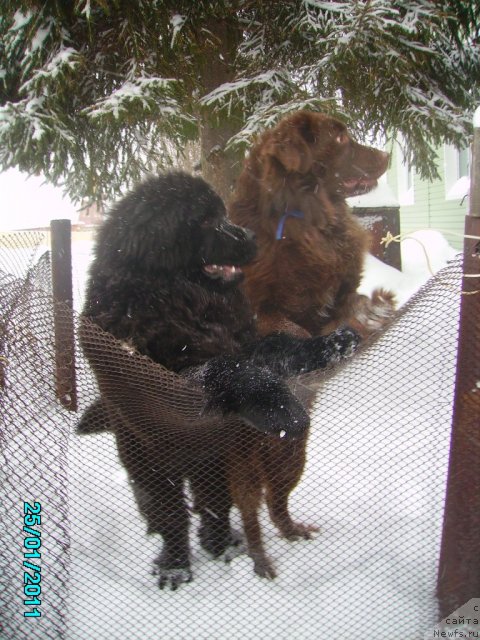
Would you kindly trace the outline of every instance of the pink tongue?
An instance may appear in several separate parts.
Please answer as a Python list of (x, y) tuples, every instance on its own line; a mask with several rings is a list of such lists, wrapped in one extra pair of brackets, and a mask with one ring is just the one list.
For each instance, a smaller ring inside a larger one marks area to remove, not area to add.
[(225, 266), (223, 267), (222, 268), (222, 272), (224, 277), (228, 278), (232, 277), (235, 272), (235, 268), (230, 266)]

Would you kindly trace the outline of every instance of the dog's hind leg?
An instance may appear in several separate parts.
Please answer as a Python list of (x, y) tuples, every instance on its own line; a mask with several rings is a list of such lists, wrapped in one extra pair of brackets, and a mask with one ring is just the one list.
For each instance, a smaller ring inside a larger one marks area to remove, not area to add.
[(190, 484), (194, 498), (194, 510), (199, 513), (201, 520), (199, 531), (199, 537), (202, 547), (214, 557), (218, 557), (225, 553), (229, 547), (239, 547), (241, 540), (240, 534), (231, 530), (230, 523), (230, 510), (233, 504), (228, 484), (225, 460), (220, 457), (214, 457), (196, 463), (189, 473)]
[(276, 572), (271, 561), (267, 555), (263, 546), (262, 535), (258, 514), (262, 499), (262, 479), (261, 468), (258, 460), (247, 452), (237, 450), (232, 452), (230, 472), (230, 484), (233, 500), (239, 509), (242, 519), (248, 547), (248, 554), (253, 559), (255, 573), (261, 577), (272, 579), (276, 578)]
[(305, 457), (306, 437), (295, 441), (282, 441), (270, 439), (269, 445), (263, 452), (263, 470), (266, 486), (266, 500), (271, 519), (278, 528), (282, 536), (289, 540), (310, 539), (312, 533), (318, 531), (318, 527), (297, 522), (292, 519), (288, 507), (288, 502), (290, 494), (300, 480), (305, 464)]

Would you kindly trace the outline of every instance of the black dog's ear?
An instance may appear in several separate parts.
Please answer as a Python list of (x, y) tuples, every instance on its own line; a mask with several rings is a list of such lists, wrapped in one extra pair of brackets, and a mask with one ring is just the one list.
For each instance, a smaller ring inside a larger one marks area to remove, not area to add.
[(182, 233), (183, 217), (182, 212), (176, 212), (160, 206), (156, 203), (148, 200), (130, 199), (120, 202), (112, 212), (110, 218), (100, 232), (97, 244), (103, 246), (103, 252), (108, 246), (112, 265), (127, 263), (139, 271), (151, 272), (159, 269), (172, 270), (182, 265), (183, 261), (182, 256), (185, 251), (185, 243), (188, 243), (188, 234)]
[(134, 234), (124, 233), (123, 238), (126, 252), (133, 258), (149, 270), (160, 268), (171, 270), (183, 264), (182, 254), (185, 249), (185, 244), (188, 240), (188, 234), (185, 234), (183, 216), (178, 211), (161, 209), (151, 203), (147, 202), (138, 204), (134, 215), (135, 225)]

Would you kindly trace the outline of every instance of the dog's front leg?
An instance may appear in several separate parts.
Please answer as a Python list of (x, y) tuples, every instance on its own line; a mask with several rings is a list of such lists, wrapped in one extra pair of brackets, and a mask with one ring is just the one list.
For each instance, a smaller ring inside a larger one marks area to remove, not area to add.
[[(189, 539), (189, 515), (184, 496), (184, 486), (183, 475), (180, 469), (171, 463), (173, 451), (165, 451), (162, 458), (158, 450), (152, 451), (131, 432), (126, 425), (115, 432), (120, 459), (128, 472), (131, 486), (139, 511), (146, 521), (148, 534), (158, 533), (162, 536), (163, 542), (162, 552), (154, 562), (154, 574), (159, 576), (158, 583), (160, 588), (169, 587), (175, 591), (181, 584), (193, 580), (190, 565)], [(170, 459), (170, 465), (166, 464)]]
[(203, 385), (207, 398), (205, 410), (219, 411), (226, 415), (236, 414), (246, 423), (262, 433), (268, 433), (283, 437), (297, 437), (305, 433), (309, 426), (309, 418), (302, 404), (289, 389), (285, 382), (266, 367), (259, 367), (244, 357), (224, 356), (213, 358), (201, 367), (189, 370), (188, 375)]
[(162, 551), (154, 561), (154, 567), (153, 574), (158, 576), (158, 584), (161, 589), (168, 587), (175, 591), (182, 583), (190, 582), (192, 578), (190, 563), (188, 532), (189, 526), (189, 517), (183, 494), (183, 480), (173, 474), (167, 475), (156, 473), (151, 469), (152, 473), (146, 470), (142, 470), (142, 477), (131, 477), (131, 483), (139, 510), (146, 520), (148, 534), (158, 533), (162, 535), (163, 543)]
[(257, 366), (267, 367), (280, 376), (286, 377), (320, 369), (324, 369), (331, 364), (351, 355), (355, 350), (360, 341), (360, 337), (357, 332), (347, 326), (327, 335), (304, 339), (284, 334), (274, 334), (266, 337), (248, 346), (243, 353)]

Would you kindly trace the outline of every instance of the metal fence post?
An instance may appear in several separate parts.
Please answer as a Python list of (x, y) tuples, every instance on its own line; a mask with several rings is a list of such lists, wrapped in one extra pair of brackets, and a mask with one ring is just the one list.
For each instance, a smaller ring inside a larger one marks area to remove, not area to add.
[(55, 364), (56, 368), (56, 393), (62, 405), (69, 410), (76, 411), (77, 406), (75, 367), (73, 308), (72, 267), (71, 236), (71, 220), (52, 220), (50, 226), (51, 234), (52, 284), (54, 303)]
[(442, 541), (437, 588), (441, 618), (445, 617), (474, 597), (480, 597), (480, 276), (480, 186), (480, 106), (475, 115), (469, 213), (466, 217), (464, 246), (463, 289), (461, 304), (458, 353), (450, 456)]

